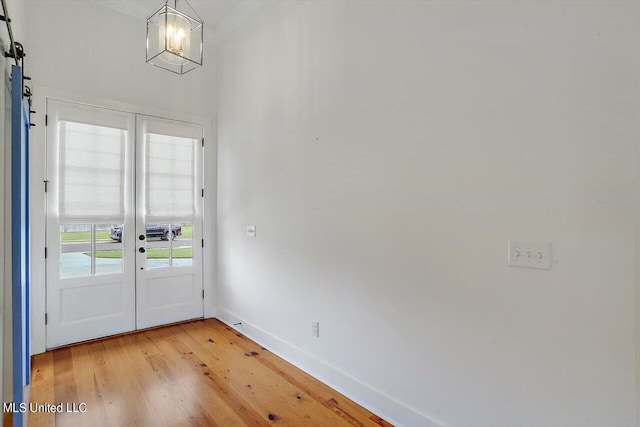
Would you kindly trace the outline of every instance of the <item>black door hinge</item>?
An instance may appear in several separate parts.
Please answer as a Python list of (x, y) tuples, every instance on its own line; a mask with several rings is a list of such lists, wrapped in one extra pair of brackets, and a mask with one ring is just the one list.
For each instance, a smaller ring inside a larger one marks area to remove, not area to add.
[(202, 248), (204, 248), (204, 239), (202, 239), (201, 244), (202, 244)]
[(48, 323), (48, 313), (45, 313), (45, 325), (49, 324)]
[(205, 296), (204, 292), (204, 288), (202, 291), (202, 296), (203, 300), (205, 298), (204, 294)]
[(48, 115), (45, 115), (45, 126), (48, 126)]
[(202, 188), (201, 195), (201, 197), (204, 197), (204, 188)]
[(44, 249), (45, 259), (47, 259), (48, 255), (48, 250), (46, 246)]
[(45, 194), (48, 190), (48, 182), (49, 182), (48, 180), (44, 180), (44, 188)]
[(202, 143), (202, 147), (204, 147), (205, 141), (205, 140), (203, 137), (201, 141)]

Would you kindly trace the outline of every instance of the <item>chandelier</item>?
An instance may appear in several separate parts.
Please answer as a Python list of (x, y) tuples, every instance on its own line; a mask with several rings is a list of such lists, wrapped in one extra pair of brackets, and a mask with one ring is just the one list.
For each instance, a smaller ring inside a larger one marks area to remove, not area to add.
[(203, 22), (190, 5), (187, 0), (165, 0), (159, 8), (146, 21), (146, 62), (177, 74), (184, 74), (202, 65), (203, 53)]

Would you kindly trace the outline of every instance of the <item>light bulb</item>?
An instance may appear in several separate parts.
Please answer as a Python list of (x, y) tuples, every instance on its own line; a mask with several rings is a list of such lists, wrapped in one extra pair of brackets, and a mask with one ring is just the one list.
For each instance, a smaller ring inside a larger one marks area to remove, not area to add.
[(159, 57), (167, 63), (182, 65), (189, 63), (186, 57), (189, 57), (191, 44), (190, 39), (190, 20), (181, 15), (173, 12), (167, 12), (161, 15), (159, 33), (159, 38), (160, 46), (164, 46), (165, 52)]

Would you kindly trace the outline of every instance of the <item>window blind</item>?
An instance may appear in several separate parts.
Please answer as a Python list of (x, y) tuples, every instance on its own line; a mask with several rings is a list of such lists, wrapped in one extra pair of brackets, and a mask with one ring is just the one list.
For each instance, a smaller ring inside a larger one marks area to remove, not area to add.
[(160, 217), (170, 217), (188, 219), (195, 217), (195, 198), (196, 170), (195, 159), (197, 140), (195, 139), (148, 133), (145, 136), (145, 154), (146, 158), (145, 171), (146, 213), (147, 218)]
[(124, 221), (125, 152), (126, 130), (115, 128), (65, 121), (60, 121), (60, 149), (59, 199), (60, 218), (66, 220), (80, 219), (85, 220), (108, 218), (117, 221)]

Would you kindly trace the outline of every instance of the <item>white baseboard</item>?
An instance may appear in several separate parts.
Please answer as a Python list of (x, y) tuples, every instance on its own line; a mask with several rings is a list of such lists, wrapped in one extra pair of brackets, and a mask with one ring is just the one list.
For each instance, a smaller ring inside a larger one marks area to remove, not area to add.
[[(402, 403), (340, 370), (265, 331), (227, 310), (218, 306), (216, 310), (216, 316), (220, 321), (237, 330), (278, 356), (316, 378), (377, 415), (396, 426), (442, 427), (444, 426)], [(241, 321), (241, 327), (233, 326)]]

